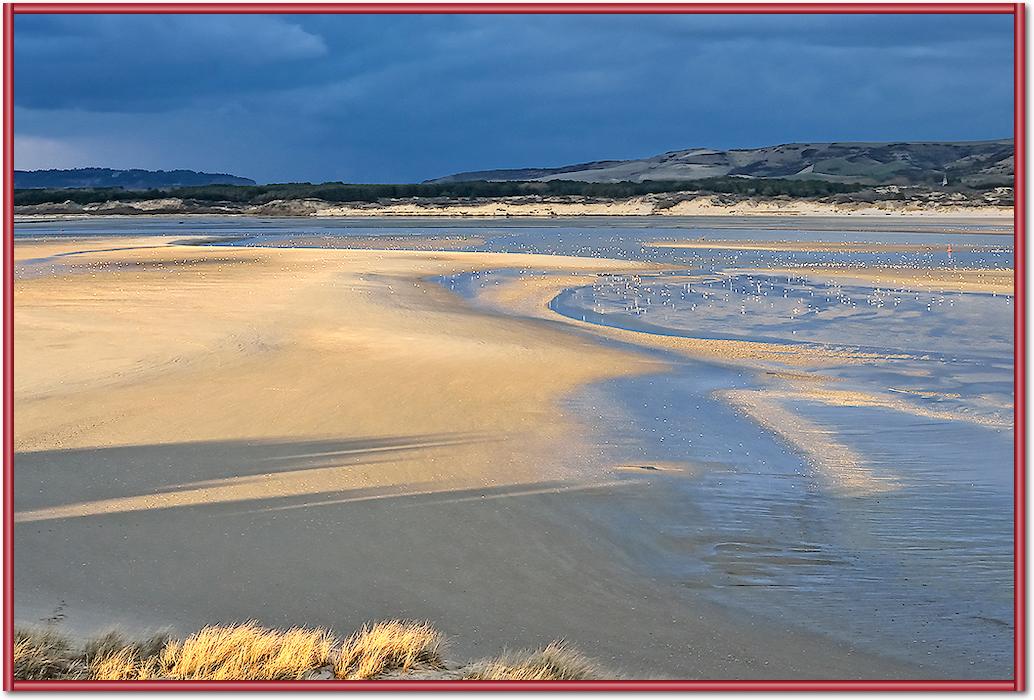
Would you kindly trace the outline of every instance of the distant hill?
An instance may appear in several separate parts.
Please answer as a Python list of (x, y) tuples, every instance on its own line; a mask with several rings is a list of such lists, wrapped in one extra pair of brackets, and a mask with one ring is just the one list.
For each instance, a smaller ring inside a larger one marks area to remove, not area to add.
[(590, 182), (608, 182), (658, 180), (692, 180), (715, 177), (810, 179), (871, 185), (941, 184), (945, 175), (951, 185), (1011, 185), (1014, 171), (1012, 139), (960, 142), (816, 143), (793, 143), (753, 149), (724, 150), (701, 148), (674, 151), (648, 158), (632, 160), (604, 160), (553, 168), (504, 169), (465, 172), (427, 181), (434, 183), (474, 181), (567, 180)]
[(77, 169), (58, 169), (27, 171), (16, 170), (14, 184), (16, 189), (117, 188), (129, 190), (140, 190), (220, 184), (225, 185), (255, 185), (254, 180), (227, 174), (213, 174), (189, 170), (153, 171), (139, 169), (119, 170), (104, 168), (81, 168)]

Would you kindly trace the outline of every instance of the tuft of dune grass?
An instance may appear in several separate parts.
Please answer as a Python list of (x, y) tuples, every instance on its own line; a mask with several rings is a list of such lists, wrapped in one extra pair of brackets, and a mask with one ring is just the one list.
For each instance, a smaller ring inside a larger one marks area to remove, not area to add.
[(114, 650), (106, 650), (91, 661), (89, 665), (89, 678), (96, 680), (120, 681), (125, 680), (138, 680), (141, 676), (141, 661), (132, 647), (129, 646)]
[(15, 629), (13, 672), (16, 679), (40, 680), (78, 677), (81, 670), (68, 639), (51, 630), (23, 629)]
[(88, 668), (88, 677), (97, 680), (135, 680), (159, 677), (158, 662), (159, 655), (170, 641), (170, 636), (163, 634), (156, 635), (141, 641), (128, 641), (120, 632), (112, 631), (100, 637), (88, 641), (83, 648), (82, 657)]
[(264, 628), (253, 621), (234, 625), (205, 627), (180, 642), (161, 635), (135, 642), (114, 631), (74, 648), (68, 639), (50, 629), (15, 630), (14, 677), (19, 680), (87, 679), (117, 681), (161, 679), (172, 680), (293, 680), (331, 676), (351, 680), (383, 678), (459, 678), (473, 680), (578, 680), (616, 677), (562, 642), (555, 642), (539, 650), (510, 654), (460, 667), (446, 665), (442, 658), (443, 636), (427, 622), (388, 621), (368, 624), (339, 645), (328, 630), (295, 628), (284, 631)]
[(463, 680), (590, 680), (614, 676), (604, 672), (592, 661), (562, 641), (556, 641), (536, 651), (505, 654), (497, 658), (474, 663), (464, 669)]
[(127, 640), (122, 633), (112, 630), (99, 637), (94, 638), (86, 642), (83, 648), (83, 658), (88, 663), (129, 649), (133, 655), (139, 659), (144, 659), (158, 655), (171, 638), (168, 634), (161, 633), (139, 641)]
[(335, 677), (341, 679), (370, 679), (392, 671), (408, 672), (415, 667), (442, 668), (443, 664), (440, 654), (443, 636), (427, 622), (404, 622), (397, 619), (366, 626), (344, 642), (334, 666)]
[(241, 624), (223, 627), (206, 627), (181, 642), (171, 641), (159, 653), (156, 666), (145, 668), (149, 675), (156, 673), (167, 679), (214, 680), (295, 680), (304, 678), (309, 672), (328, 664), (334, 640), (327, 630), (298, 628), (282, 631), (261, 628), (254, 621)]

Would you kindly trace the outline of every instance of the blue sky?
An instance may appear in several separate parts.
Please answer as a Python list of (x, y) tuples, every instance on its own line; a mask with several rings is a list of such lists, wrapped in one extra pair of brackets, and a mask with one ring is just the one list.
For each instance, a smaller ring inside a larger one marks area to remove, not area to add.
[(183, 168), (234, 173), (265, 182), (301, 181), (408, 182), (471, 169), (560, 165), (597, 159), (642, 157), (689, 147), (749, 147), (796, 141), (989, 139), (1012, 136), (1012, 16), (979, 15), (841, 15), (523, 16), (23, 15), (15, 19), (15, 161), (20, 170), (50, 167)]

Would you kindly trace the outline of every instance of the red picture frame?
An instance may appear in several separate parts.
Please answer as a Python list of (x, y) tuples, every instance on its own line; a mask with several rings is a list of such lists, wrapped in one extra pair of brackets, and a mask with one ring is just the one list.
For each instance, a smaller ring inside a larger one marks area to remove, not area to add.
[[(3, 113), (3, 166), (5, 174), (3, 236), (3, 477), (4, 529), (3, 548), (4, 626), (3, 691), (186, 691), (190, 690), (277, 691), (297, 690), (356, 691), (693, 691), (1022, 691), (1026, 690), (1026, 329), (1025, 325), (1026, 185), (1026, 50), (1025, 5), (1021, 3), (698, 3), (407, 3), (168, 3), (5, 3), (3, 21), (4, 82)], [(1015, 154), (1014, 259), (1014, 678), (988, 681), (922, 680), (807, 680), (777, 679), (762, 681), (718, 680), (498, 681), (411, 681), (407, 680), (319, 681), (18, 681), (13, 678), (13, 540), (14, 518), (13, 369), (14, 119), (14, 17), (23, 14), (179, 14), (933, 14), (1006, 14), (1014, 17), (1014, 132)]]

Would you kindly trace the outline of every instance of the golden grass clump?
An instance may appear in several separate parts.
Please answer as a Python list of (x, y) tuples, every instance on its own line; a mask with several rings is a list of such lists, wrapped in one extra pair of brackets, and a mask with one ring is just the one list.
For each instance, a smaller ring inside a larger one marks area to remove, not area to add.
[(544, 648), (535, 651), (504, 655), (497, 658), (475, 663), (465, 669), (463, 676), (464, 680), (589, 680), (614, 676), (605, 673), (594, 663), (579, 652), (569, 647), (562, 641), (554, 641)]
[(45, 680), (78, 677), (81, 670), (76, 668), (77, 664), (69, 640), (51, 630), (15, 629), (15, 636), (13, 666), (14, 677), (19, 679), (34, 680)]
[(294, 628), (284, 631), (265, 629), (252, 622), (224, 627), (212, 626), (203, 628), (182, 642), (170, 641), (157, 656), (157, 664), (143, 670), (152, 677), (157, 674), (164, 678), (189, 680), (295, 680), (304, 678), (309, 672), (328, 664), (334, 639), (326, 630)]
[(365, 626), (344, 642), (334, 668), (336, 679), (370, 679), (391, 671), (407, 672), (417, 666), (435, 668), (443, 668), (440, 651), (443, 641), (443, 636), (427, 622), (404, 622), (397, 619)]
[(141, 678), (141, 669), (142, 663), (135, 651), (130, 645), (116, 650), (107, 650), (94, 658), (89, 665), (89, 678), (96, 680), (120, 681), (127, 680), (137, 680)]
[(207, 626), (180, 642), (161, 634), (142, 641), (130, 641), (117, 632), (110, 632), (74, 648), (68, 639), (49, 629), (15, 631), (14, 677), (19, 680), (87, 679), (111, 681), (150, 680), (297, 680), (332, 676), (339, 679), (360, 680), (390, 677), (435, 678), (460, 678), (468, 680), (579, 680), (615, 677), (563, 642), (554, 642), (542, 649), (501, 656), (461, 667), (447, 667), (441, 656), (445, 638), (427, 622), (386, 621), (368, 624), (339, 645), (331, 633), (323, 629), (292, 628), (286, 631), (263, 628), (253, 621), (225, 626)]

